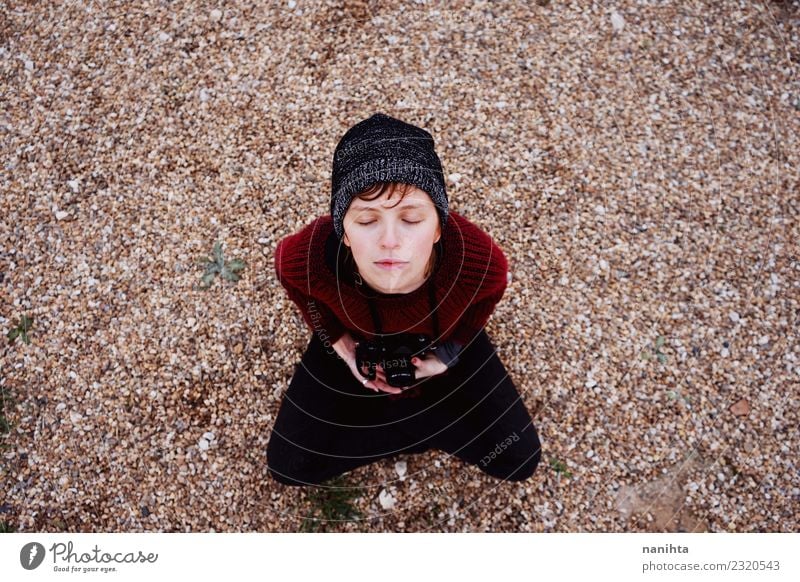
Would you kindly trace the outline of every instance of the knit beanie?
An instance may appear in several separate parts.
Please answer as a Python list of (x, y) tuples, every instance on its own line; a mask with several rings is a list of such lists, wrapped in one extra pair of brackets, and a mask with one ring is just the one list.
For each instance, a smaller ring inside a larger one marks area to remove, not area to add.
[(381, 113), (375, 114), (351, 127), (340, 140), (334, 152), (332, 175), (332, 192), (330, 209), (336, 234), (341, 241), (344, 235), (343, 221), (353, 197), (377, 182), (399, 182), (414, 185), (427, 193), (435, 204), (443, 230), (446, 223), (448, 214), (448, 201), (441, 162), (435, 151), (433, 138), (428, 131)]

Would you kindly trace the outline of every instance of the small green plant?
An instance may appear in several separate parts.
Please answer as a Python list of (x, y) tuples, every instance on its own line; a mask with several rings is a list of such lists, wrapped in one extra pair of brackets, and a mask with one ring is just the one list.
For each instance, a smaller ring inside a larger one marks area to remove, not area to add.
[(549, 463), (551, 468), (558, 474), (563, 474), (567, 478), (572, 478), (572, 473), (567, 469), (567, 465), (563, 462), (559, 460), (555, 459), (550, 459)]
[(34, 319), (33, 316), (29, 316), (22, 314), (19, 321), (16, 326), (9, 331), (7, 336), (11, 344), (20, 336), (22, 340), (25, 344), (30, 344), (30, 339), (27, 333), (30, 331)]
[(664, 345), (665, 341), (664, 336), (659, 335), (656, 340), (654, 350), (642, 352), (641, 359), (645, 360), (649, 360), (655, 356), (660, 363), (664, 364), (668, 357), (659, 350)]
[(353, 501), (360, 496), (356, 488), (349, 484), (344, 476), (339, 476), (322, 484), (311, 492), (308, 497), (311, 507), (311, 513), (305, 517), (300, 527), (300, 532), (326, 532), (329, 525), (336, 525), (337, 522), (354, 520), (361, 517), (361, 513), (353, 505)]
[[(15, 403), (9, 391), (4, 388), (0, 388), (0, 436), (5, 437), (10, 433), (11, 425), (6, 416), (7, 410)], [(0, 442), (0, 449), (9, 448), (4, 442)]]
[(199, 265), (205, 269), (203, 276), (203, 284), (198, 287), (204, 290), (211, 287), (211, 283), (218, 274), (227, 281), (233, 281), (234, 283), (240, 279), (237, 273), (243, 269), (245, 265), (244, 261), (238, 259), (234, 259), (226, 263), (225, 259), (222, 255), (222, 243), (218, 242), (214, 244), (213, 258), (205, 257), (201, 258)]
[(221, 242), (216, 242), (213, 248), (213, 258), (204, 257), (200, 259), (199, 265), (204, 267), (205, 271), (202, 277), (203, 284), (198, 287), (204, 290), (209, 288), (215, 276), (220, 275), (223, 279), (234, 282), (238, 281), (240, 277), (237, 272), (244, 268), (245, 262), (239, 259), (234, 259), (226, 262), (223, 256)]
[(689, 403), (690, 401), (689, 397), (680, 393), (680, 391), (673, 390), (669, 390), (665, 393), (670, 400), (675, 400), (680, 398)]

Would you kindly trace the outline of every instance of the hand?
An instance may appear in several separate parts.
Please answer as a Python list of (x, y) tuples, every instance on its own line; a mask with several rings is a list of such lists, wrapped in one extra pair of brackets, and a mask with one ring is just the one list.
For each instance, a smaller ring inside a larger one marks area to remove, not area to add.
[[(333, 346), (332, 346), (339, 356), (343, 359), (359, 382), (367, 388), (376, 392), (381, 391), (393, 394), (401, 393), (402, 389), (388, 385), (386, 382), (385, 374), (380, 364), (376, 368), (376, 379), (365, 382), (366, 378), (360, 374), (356, 365), (356, 343), (353, 337), (347, 331)], [(364, 373), (367, 373), (367, 369), (363, 368)]]
[[(415, 357), (410, 360), (415, 369), (415, 379), (419, 380), (423, 378), (430, 377), (448, 372), (448, 366), (434, 354), (428, 354), (425, 358)], [(400, 391), (408, 389), (420, 383), (418, 382), (402, 389), (397, 389), (386, 384), (385, 372), (379, 363), (376, 367), (376, 378), (379, 379), (388, 390), (383, 391), (395, 390)]]
[(448, 368), (446, 364), (439, 359), (435, 354), (429, 354), (424, 358), (414, 357), (411, 361), (416, 368), (415, 377), (418, 379), (438, 375), (447, 372)]

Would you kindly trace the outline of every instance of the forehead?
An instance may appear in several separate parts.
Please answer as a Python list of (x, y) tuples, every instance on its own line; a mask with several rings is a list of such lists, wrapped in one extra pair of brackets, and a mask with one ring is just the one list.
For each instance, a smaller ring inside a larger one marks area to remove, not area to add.
[(409, 186), (407, 193), (399, 204), (400, 189), (396, 189), (391, 198), (389, 198), (390, 190), (387, 188), (380, 197), (370, 201), (354, 198), (348, 210), (360, 211), (369, 210), (401, 210), (405, 208), (413, 208), (424, 209), (429, 207), (433, 209), (433, 202), (430, 197), (425, 191), (413, 186)]

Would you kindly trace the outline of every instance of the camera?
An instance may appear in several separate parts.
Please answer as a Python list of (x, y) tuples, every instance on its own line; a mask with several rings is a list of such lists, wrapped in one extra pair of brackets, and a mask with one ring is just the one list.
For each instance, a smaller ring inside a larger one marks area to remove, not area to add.
[[(359, 340), (356, 349), (356, 362), (359, 373), (370, 380), (376, 379), (376, 365), (380, 364), (385, 373), (387, 384), (394, 387), (406, 388), (416, 383), (415, 368), (411, 361), (413, 357), (423, 357), (430, 353), (434, 353), (436, 349), (429, 337), (423, 334), (400, 334), (391, 336), (387, 336), (374, 340)], [(368, 372), (364, 374), (363, 367), (367, 368)]]

